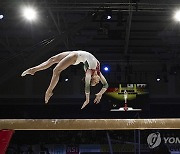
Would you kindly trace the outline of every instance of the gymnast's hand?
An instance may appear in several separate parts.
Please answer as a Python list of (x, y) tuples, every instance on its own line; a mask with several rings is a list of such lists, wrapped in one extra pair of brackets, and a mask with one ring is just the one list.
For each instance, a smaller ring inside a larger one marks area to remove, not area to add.
[(96, 98), (94, 99), (94, 103), (97, 104), (99, 103), (102, 97), (102, 94), (98, 93), (97, 95), (96, 93)]
[(81, 108), (81, 109), (85, 108), (85, 106), (89, 104), (89, 100), (86, 100), (83, 104)]

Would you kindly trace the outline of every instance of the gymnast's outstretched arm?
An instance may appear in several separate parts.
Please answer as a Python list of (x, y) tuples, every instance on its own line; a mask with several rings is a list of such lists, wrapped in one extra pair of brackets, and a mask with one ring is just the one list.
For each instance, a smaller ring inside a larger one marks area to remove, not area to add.
[(91, 72), (92, 74), (91, 70), (88, 69), (86, 72), (85, 81), (85, 95), (86, 99), (82, 107), (80, 108), (82, 109), (89, 103), (90, 95), (90, 88), (91, 76)]
[(101, 72), (100, 73), (100, 80), (103, 85), (103, 86), (99, 93), (96, 94), (96, 99), (95, 97), (94, 103), (98, 104), (99, 103), (101, 99), (103, 94), (104, 94), (108, 87), (108, 85), (107, 81), (104, 76), (103, 76)]

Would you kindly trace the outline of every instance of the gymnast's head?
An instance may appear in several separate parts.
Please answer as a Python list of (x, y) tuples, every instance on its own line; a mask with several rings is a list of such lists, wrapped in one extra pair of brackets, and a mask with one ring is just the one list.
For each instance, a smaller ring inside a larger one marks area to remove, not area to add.
[(96, 73), (94, 73), (91, 78), (91, 86), (96, 86), (99, 82), (100, 80), (100, 76)]

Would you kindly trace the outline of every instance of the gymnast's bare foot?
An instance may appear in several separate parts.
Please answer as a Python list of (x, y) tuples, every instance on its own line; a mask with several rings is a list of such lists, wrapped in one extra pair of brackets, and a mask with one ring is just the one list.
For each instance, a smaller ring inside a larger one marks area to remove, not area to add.
[(47, 104), (49, 100), (53, 94), (51, 91), (47, 90), (45, 96), (45, 103)]
[(81, 108), (82, 109), (86, 107), (89, 103), (90, 102), (86, 100), (83, 104)]
[(34, 75), (35, 72), (34, 69), (30, 68), (31, 69), (28, 69), (21, 74), (22, 77), (28, 74), (33, 75)]

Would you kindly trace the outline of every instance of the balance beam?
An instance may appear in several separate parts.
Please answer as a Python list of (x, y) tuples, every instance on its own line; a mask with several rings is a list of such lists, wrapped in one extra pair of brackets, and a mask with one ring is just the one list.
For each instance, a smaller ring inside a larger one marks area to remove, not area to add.
[(0, 119), (0, 129), (25, 130), (120, 130), (141, 129), (180, 129), (180, 118), (174, 119)]

